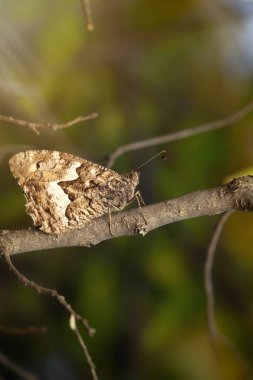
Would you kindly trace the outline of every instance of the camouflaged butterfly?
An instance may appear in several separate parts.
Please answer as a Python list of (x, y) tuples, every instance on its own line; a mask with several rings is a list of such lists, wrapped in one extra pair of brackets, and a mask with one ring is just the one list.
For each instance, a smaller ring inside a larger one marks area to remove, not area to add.
[(93, 219), (108, 213), (110, 214), (110, 209), (122, 210), (129, 202), (135, 198), (138, 200), (139, 206), (142, 199), (140, 193), (135, 191), (138, 184), (140, 173), (134, 170), (126, 174), (121, 175), (114, 171), (82, 158), (66, 153), (56, 151), (42, 150), (29, 150), (27, 151), (18, 153), (11, 157), (9, 163), (11, 171), (14, 177), (23, 190), (26, 200), (26, 212), (30, 215), (33, 220), (34, 226), (47, 233), (52, 234), (61, 234), (66, 232), (71, 229), (82, 228), (88, 222)]

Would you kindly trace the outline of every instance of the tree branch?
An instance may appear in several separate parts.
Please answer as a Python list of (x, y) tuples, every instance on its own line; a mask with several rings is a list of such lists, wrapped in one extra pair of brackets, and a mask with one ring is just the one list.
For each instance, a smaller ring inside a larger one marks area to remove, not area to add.
[(92, 378), (94, 380), (98, 380), (98, 377), (96, 371), (96, 367), (88, 350), (87, 346), (84, 341), (81, 335), (77, 326), (76, 319), (74, 315), (72, 314), (70, 317), (70, 319), (69, 324), (71, 329), (74, 333), (75, 334), (82, 349), (84, 356), (89, 367), (91, 372)]
[(92, 113), (92, 114), (85, 116), (80, 116), (68, 122), (62, 123), (47, 123), (31, 122), (19, 119), (13, 118), (12, 116), (8, 116), (0, 115), (0, 121), (3, 121), (21, 126), (30, 128), (31, 129), (38, 134), (39, 134), (38, 129), (51, 129), (55, 131), (56, 130), (70, 127), (78, 123), (96, 118), (99, 115), (96, 113)]
[(207, 319), (209, 335), (211, 346), (217, 359), (219, 358), (218, 343), (223, 343), (227, 347), (232, 350), (238, 360), (245, 366), (245, 361), (238, 350), (236, 346), (225, 336), (220, 332), (216, 323), (215, 316), (215, 299), (212, 278), (212, 273), (215, 255), (215, 254), (219, 240), (225, 224), (232, 213), (233, 214), (234, 210), (230, 210), (222, 215), (218, 222), (211, 239), (208, 248), (207, 252), (207, 256), (204, 268), (204, 282), (206, 295), (207, 305)]
[(209, 334), (211, 339), (215, 341), (220, 341), (227, 342), (227, 339), (221, 335), (216, 324), (215, 317), (215, 300), (213, 286), (212, 277), (212, 273), (215, 254), (219, 240), (225, 224), (227, 220), (231, 215), (235, 211), (231, 210), (222, 215), (216, 227), (208, 247), (206, 260), (204, 268), (204, 282), (206, 295), (207, 305), (207, 318)]
[(40, 334), (44, 334), (47, 332), (47, 328), (45, 327), (35, 326), (31, 325), (26, 327), (16, 327), (4, 325), (0, 324), (0, 334), (12, 335), (14, 336), (21, 335)]
[(128, 152), (166, 143), (174, 141), (179, 140), (199, 134), (222, 128), (228, 127), (244, 118), (248, 114), (253, 110), (253, 100), (251, 100), (244, 108), (237, 112), (225, 118), (220, 119), (213, 122), (203, 124), (195, 127), (164, 135), (144, 140), (138, 141), (128, 144), (120, 146), (107, 157), (107, 167), (110, 168), (114, 165), (115, 160), (119, 157)]
[[(179, 221), (202, 216), (220, 214), (230, 210), (253, 211), (253, 176), (246, 176), (235, 179), (227, 184), (223, 185), (219, 187), (206, 190), (193, 192), (177, 198), (154, 204), (142, 207), (143, 213), (147, 222), (146, 224), (138, 207), (129, 211), (122, 211), (113, 214), (111, 220), (113, 231), (116, 236), (143, 235), (161, 226)], [(0, 252), (5, 255), (12, 255), (20, 253), (48, 249), (73, 246), (84, 246), (88, 247), (112, 238), (108, 224), (108, 215), (93, 220), (83, 228), (70, 231), (71, 232), (58, 236), (45, 234), (35, 229), (21, 230), (2, 230), (0, 233)]]
[(63, 295), (59, 294), (57, 290), (52, 288), (48, 288), (40, 285), (29, 279), (20, 272), (12, 262), (11, 257), (8, 253), (2, 251), (2, 255), (6, 261), (9, 268), (24, 285), (34, 290), (38, 293), (48, 295), (56, 299), (59, 304), (67, 311), (83, 324), (87, 331), (90, 336), (92, 336), (96, 333), (95, 329), (90, 326), (88, 321), (75, 311), (72, 306), (68, 303)]

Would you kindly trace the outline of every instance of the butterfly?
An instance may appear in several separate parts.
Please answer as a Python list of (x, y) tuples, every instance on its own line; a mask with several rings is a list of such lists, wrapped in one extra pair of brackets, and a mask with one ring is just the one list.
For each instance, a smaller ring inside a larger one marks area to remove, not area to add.
[[(140, 174), (136, 169), (125, 174), (120, 174), (112, 170), (87, 160), (68, 153), (63, 153), (58, 151), (42, 150), (27, 150), (29, 151), (20, 152), (11, 157), (9, 161), (10, 169), (14, 177), (23, 190), (26, 200), (26, 212), (31, 216), (34, 226), (46, 233), (59, 235), (73, 229), (84, 227), (89, 221), (105, 214), (110, 214), (111, 209), (121, 210), (134, 199), (136, 198), (139, 204), (144, 203), (139, 191), (136, 191), (139, 181)], [(109, 224), (110, 232), (112, 226)]]

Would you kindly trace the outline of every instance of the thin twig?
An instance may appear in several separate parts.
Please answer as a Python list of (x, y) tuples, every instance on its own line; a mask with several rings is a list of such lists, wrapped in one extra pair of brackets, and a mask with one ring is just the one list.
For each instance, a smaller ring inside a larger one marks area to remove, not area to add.
[(64, 296), (59, 294), (56, 290), (57, 289), (48, 288), (41, 286), (30, 280), (21, 273), (14, 265), (11, 260), (9, 255), (5, 253), (3, 253), (3, 257), (4, 257), (10, 269), (16, 276), (24, 285), (29, 287), (36, 291), (38, 293), (45, 294), (49, 295), (57, 300), (59, 304), (65, 308), (69, 313), (74, 315), (76, 319), (80, 321), (86, 329), (89, 335), (93, 336), (95, 332), (95, 329), (90, 326), (87, 320), (83, 318), (83, 317), (73, 310), (72, 306), (67, 302)]
[(91, 356), (85, 343), (77, 327), (75, 315), (71, 314), (69, 322), (69, 325), (71, 329), (75, 334), (80, 344), (84, 354), (86, 360), (89, 366), (92, 376), (93, 380), (98, 380), (98, 377), (96, 373), (96, 368)]
[(15, 335), (20, 335), (39, 334), (44, 334), (47, 332), (47, 328), (46, 327), (30, 326), (22, 328), (20, 327), (15, 327), (3, 325), (0, 325), (0, 334)]
[(88, 31), (92, 31), (94, 30), (94, 26), (92, 14), (90, 4), (90, 0), (80, 0), (81, 7), (86, 21), (86, 26)]
[(246, 368), (247, 372), (251, 371), (245, 359), (238, 350), (234, 343), (226, 337), (220, 333), (215, 320), (215, 302), (213, 286), (212, 279), (212, 272), (214, 260), (215, 253), (217, 249), (217, 245), (225, 224), (227, 220), (231, 215), (234, 211), (234, 209), (223, 214), (218, 223), (212, 237), (208, 247), (207, 256), (204, 271), (204, 281), (207, 303), (207, 321), (210, 340), (212, 348), (216, 358), (216, 360), (220, 360), (220, 353), (218, 349), (217, 343), (222, 343), (231, 350), (235, 353), (236, 360), (240, 362), (242, 366)]
[(222, 119), (200, 125), (193, 128), (187, 129), (172, 133), (148, 139), (138, 141), (128, 144), (119, 147), (107, 157), (107, 167), (109, 168), (113, 166), (116, 159), (122, 155), (128, 152), (145, 148), (152, 146), (159, 145), (182, 139), (193, 136), (198, 134), (203, 133), (222, 128), (227, 127), (237, 122), (243, 118), (253, 110), (253, 101), (250, 101), (244, 108), (234, 114)]
[(223, 230), (225, 224), (227, 220), (231, 215), (235, 211), (228, 211), (222, 215), (217, 225), (210, 242), (208, 248), (207, 252), (207, 256), (204, 268), (204, 281), (207, 303), (207, 316), (208, 328), (211, 339), (215, 341), (227, 341), (227, 339), (222, 336), (219, 331), (215, 321), (215, 315), (214, 308), (215, 302), (213, 286), (212, 279), (212, 272), (215, 254), (220, 236)]
[(56, 130), (70, 127), (78, 123), (96, 118), (99, 115), (96, 113), (92, 113), (92, 114), (85, 116), (80, 116), (68, 122), (62, 123), (47, 123), (31, 122), (14, 118), (12, 116), (8, 116), (0, 115), (0, 121), (8, 122), (14, 124), (32, 129), (35, 133), (39, 134), (38, 128), (39, 129), (51, 129), (55, 131)]
[(17, 375), (18, 375), (18, 378), (21, 378), (25, 380), (38, 380), (39, 378), (18, 365), (14, 362), (11, 359), (1, 352), (0, 353), (0, 362), (3, 366), (7, 368), (13, 372)]

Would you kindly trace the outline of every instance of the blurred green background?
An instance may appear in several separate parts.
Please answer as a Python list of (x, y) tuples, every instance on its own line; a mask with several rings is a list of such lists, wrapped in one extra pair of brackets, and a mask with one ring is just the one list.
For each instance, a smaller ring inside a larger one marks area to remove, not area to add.
[[(62, 122), (93, 112), (100, 113), (97, 119), (60, 131), (42, 131), (38, 137), (32, 130), (0, 122), (0, 150), (14, 144), (41, 149), (52, 149), (73, 153), (98, 162), (120, 145), (191, 127), (227, 116), (242, 108), (253, 96), (253, 0), (211, 0), (155, 1), (145, 0), (90, 0), (96, 30), (92, 33), (87, 32), (79, 0), (0, 0), (0, 113), (33, 121)], [(233, 344), (234, 349), (219, 345), (219, 357), (214, 354), (207, 335), (203, 269), (207, 247), (218, 217), (207, 217), (166, 226), (144, 237), (127, 237), (111, 240), (89, 249), (75, 248), (23, 254), (14, 258), (15, 264), (29, 277), (43, 285), (56, 288), (67, 297), (77, 311), (83, 314), (98, 331), (94, 338), (84, 337), (96, 364), (100, 379), (145, 380), (217, 380), (253, 379), (253, 215), (235, 213), (226, 225), (218, 249), (214, 273), (217, 323), (221, 331)], [(117, 159), (114, 169), (120, 172), (129, 171), (161, 149), (168, 149), (168, 161), (157, 161), (143, 171), (140, 188), (146, 203), (157, 202), (196, 190), (220, 185), (226, 177), (252, 166), (253, 114), (232, 127), (165, 145), (132, 152)], [(16, 326), (35, 324), (48, 326), (49, 332), (43, 336), (10, 337), (0, 334), (0, 349), (17, 363), (39, 375), (41, 379), (91, 379), (88, 368), (76, 339), (68, 327), (68, 315), (52, 300), (23, 287), (10, 273), (2, 261), (0, 269), (0, 323)], [(7, 156), (1, 163), (1, 183), (0, 190), (1, 228), (23, 228), (31, 225), (31, 220), (25, 213), (22, 191), (11, 176)], [(12, 373), (1, 367), (0, 372), (7, 379), (17, 379)]]

